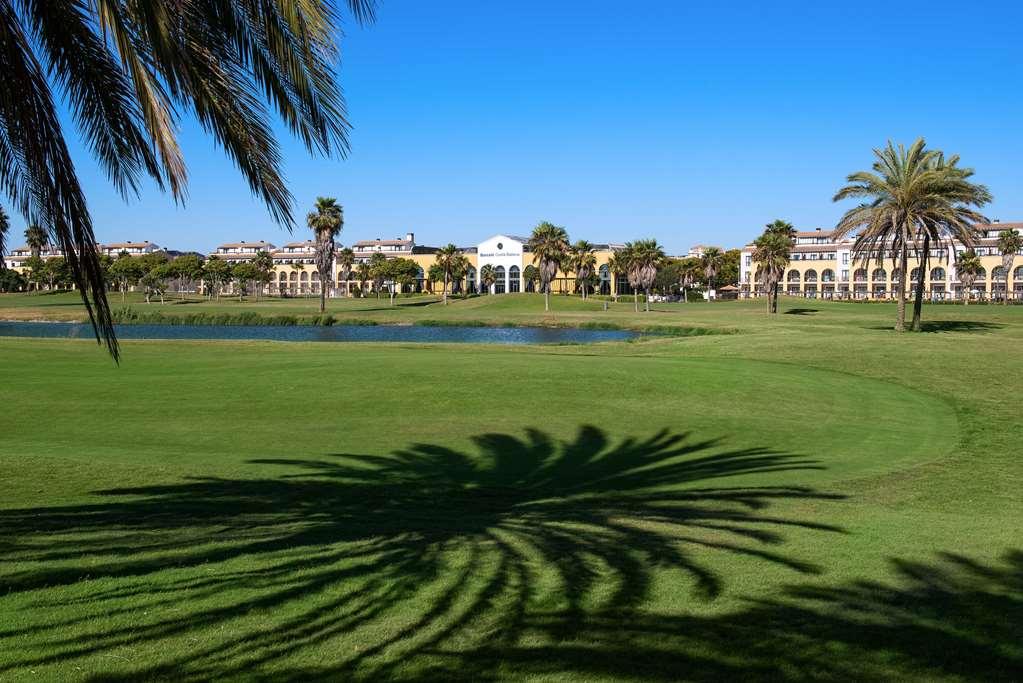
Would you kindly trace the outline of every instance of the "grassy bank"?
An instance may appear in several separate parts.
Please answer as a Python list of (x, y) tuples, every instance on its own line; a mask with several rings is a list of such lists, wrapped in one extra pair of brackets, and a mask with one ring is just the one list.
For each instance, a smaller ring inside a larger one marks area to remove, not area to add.
[[(1023, 309), (927, 307), (929, 333), (898, 336), (890, 331), (893, 306), (784, 301), (782, 314), (768, 319), (756, 303), (658, 305), (650, 315), (556, 298), (550, 316), (528, 296), (375, 308), (371, 302), (332, 302), (331, 314), (381, 322), (487, 321), (652, 325), (740, 332), (579, 347), (504, 347), (214, 342), (127, 342), (117, 368), (91, 342), (0, 339), (4, 365), (0, 443), (5, 495), (0, 500), (0, 679), (83, 680), (533, 679), (537, 680), (818, 679), (1010, 680), (1023, 668), (1023, 550), (1018, 531), (1023, 514), (1023, 426), (1013, 401), (1022, 369)], [(274, 301), (260, 315), (297, 315)]]

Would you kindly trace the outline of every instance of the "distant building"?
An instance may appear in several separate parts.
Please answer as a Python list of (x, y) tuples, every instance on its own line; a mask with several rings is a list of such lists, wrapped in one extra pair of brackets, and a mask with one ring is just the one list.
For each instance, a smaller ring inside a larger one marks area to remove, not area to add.
[(147, 240), (140, 242), (124, 242), (104, 244), (99, 244), (99, 253), (116, 258), (122, 253), (127, 253), (130, 255), (135, 256), (162, 251), (160, 246)]
[[(868, 258), (857, 259), (853, 252), (854, 237), (835, 239), (834, 231), (819, 229), (797, 232), (789, 263), (779, 285), (780, 291), (790, 295), (812, 298), (868, 300), (890, 300), (897, 296), (901, 275), (892, 255), (872, 253)], [(1008, 229), (1023, 231), (1023, 223), (995, 223), (977, 226), (980, 236), (973, 248), (982, 262), (983, 270), (967, 293), (955, 272), (955, 258), (967, 248), (957, 242), (952, 248), (932, 247), (928, 256), (927, 272), (921, 273), (919, 257), (911, 248), (909, 262), (909, 284), (913, 287), (922, 276), (927, 298), (934, 300), (961, 299), (967, 295), (982, 300), (1023, 299), (1023, 266), (1016, 266), (1011, 274), (1004, 271), (997, 245), (999, 232)], [(754, 247), (751, 243), (742, 249), (740, 264), (740, 288), (742, 297), (759, 296), (765, 293), (752, 257)]]
[(250, 261), (261, 251), (273, 252), (276, 248), (272, 243), (261, 240), (257, 242), (246, 242), (226, 243), (218, 246), (212, 255), (216, 255), (220, 259), (234, 263), (241, 262)]

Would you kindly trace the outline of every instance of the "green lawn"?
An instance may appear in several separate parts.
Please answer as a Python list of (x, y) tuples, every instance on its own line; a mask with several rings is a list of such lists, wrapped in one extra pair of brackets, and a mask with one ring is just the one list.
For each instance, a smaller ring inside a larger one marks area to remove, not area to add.
[[(783, 301), (783, 313), (769, 320), (760, 302), (666, 305), (636, 316), (630, 306), (557, 297), (546, 316), (539, 296), (521, 295), (438, 304), (411, 298), (394, 310), (383, 300), (331, 301), (337, 315), (403, 323), (430, 320), (724, 327), (739, 333), (588, 346), (510, 347), (208, 342), (126, 342), (117, 368), (90, 342), (0, 339), (4, 376), (0, 396), (0, 680), (419, 679), (650, 680), (707, 679), (1017, 679), (1023, 669), (1023, 425), (1017, 400), (1023, 368), (1023, 307), (927, 306), (928, 334), (895, 335), (893, 305)], [(66, 295), (0, 296), (0, 318), (74, 318), (81, 309)], [(314, 301), (167, 304), (187, 308), (314, 312)]]

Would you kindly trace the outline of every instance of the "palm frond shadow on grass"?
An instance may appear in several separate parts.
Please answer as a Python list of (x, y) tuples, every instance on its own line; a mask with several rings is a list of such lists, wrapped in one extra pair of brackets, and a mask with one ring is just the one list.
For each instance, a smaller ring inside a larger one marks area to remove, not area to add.
[[(255, 460), (255, 464), (285, 468), (279, 477), (255, 479), (202, 478), (180, 483), (101, 491), (96, 504), (0, 512), (0, 534), (7, 557), (27, 568), (0, 576), (0, 594), (74, 585), (87, 579), (103, 579), (102, 588), (78, 598), (84, 616), (0, 632), (0, 637), (31, 634), (47, 645), (48, 654), (15, 659), (16, 667), (67, 661), (122, 647), (182, 638), (196, 630), (221, 629), (229, 633), (151, 667), (122, 675), (196, 680), (251, 673), (325, 646), (335, 660), (319, 673), (370, 678), (392, 674), (397, 666), (419, 661), (428, 670), (455, 644), (477, 653), (513, 651), (524, 638), (567, 643), (612, 621), (625, 628), (639, 619), (656, 569), (678, 571), (696, 600), (712, 600), (726, 582), (707, 561), (712, 553), (726, 553), (808, 574), (820, 571), (814, 563), (782, 553), (785, 530), (795, 528), (840, 534), (837, 526), (771, 514), (771, 505), (784, 501), (828, 501), (841, 497), (800, 486), (726, 486), (727, 479), (822, 468), (815, 460), (763, 449), (725, 450), (719, 442), (666, 431), (612, 444), (603, 430), (588, 425), (568, 444), (532, 428), (524, 437), (492, 433), (475, 438), (478, 454), (422, 443), (388, 456), (340, 454), (314, 459)], [(127, 612), (159, 615), (142, 623), (112, 625)], [(327, 646), (344, 637), (363, 644), (344, 654)], [(255, 629), (244, 616), (267, 614), (270, 627)], [(38, 610), (75, 601), (63, 594), (51, 604), (40, 598)], [(103, 562), (77, 562), (87, 556)]]

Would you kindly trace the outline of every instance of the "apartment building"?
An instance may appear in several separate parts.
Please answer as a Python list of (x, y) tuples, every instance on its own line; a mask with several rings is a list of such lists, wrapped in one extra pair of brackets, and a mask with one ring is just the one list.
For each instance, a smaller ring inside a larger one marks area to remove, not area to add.
[[(900, 274), (897, 262), (888, 254), (853, 254), (854, 237), (836, 239), (833, 231), (819, 229), (797, 232), (789, 263), (779, 286), (785, 294), (810, 298), (880, 300), (892, 299), (897, 296)], [(936, 247), (930, 249), (926, 268), (921, 272), (922, 254), (911, 253), (908, 265), (910, 285), (914, 285), (923, 277), (925, 296), (931, 300), (962, 299), (967, 296), (980, 300), (1023, 299), (1023, 265), (1015, 266), (1010, 274), (1002, 267), (1002, 256), (998, 248), (998, 234), (1005, 229), (1023, 230), (1023, 223), (994, 223), (978, 227), (980, 236), (974, 247), (984, 269), (967, 292), (955, 271), (955, 260), (967, 247), (957, 243), (952, 248)], [(740, 297), (760, 296), (765, 292), (757, 275), (757, 265), (752, 259), (754, 245), (743, 247), (740, 264)]]

